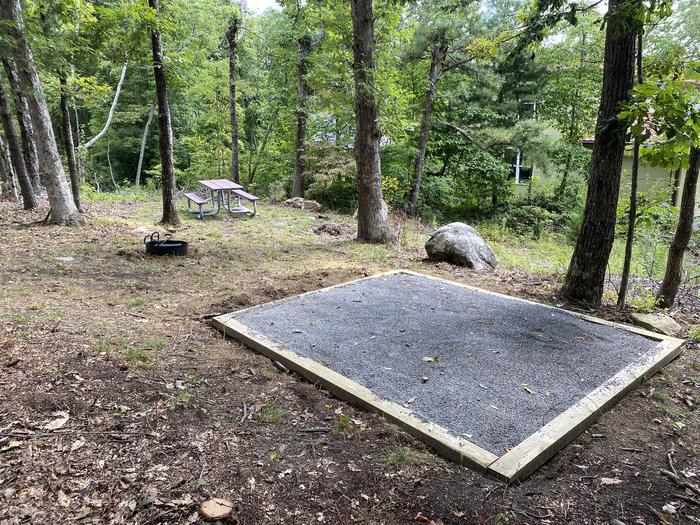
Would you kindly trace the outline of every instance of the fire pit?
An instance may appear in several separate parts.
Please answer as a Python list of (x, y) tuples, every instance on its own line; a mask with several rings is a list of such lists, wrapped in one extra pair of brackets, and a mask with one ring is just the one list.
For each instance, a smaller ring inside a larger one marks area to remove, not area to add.
[(161, 256), (167, 255), (174, 256), (185, 256), (188, 252), (188, 243), (185, 241), (177, 240), (173, 240), (171, 234), (165, 234), (163, 239), (161, 240), (158, 232), (155, 232), (144, 238), (144, 242), (147, 254)]

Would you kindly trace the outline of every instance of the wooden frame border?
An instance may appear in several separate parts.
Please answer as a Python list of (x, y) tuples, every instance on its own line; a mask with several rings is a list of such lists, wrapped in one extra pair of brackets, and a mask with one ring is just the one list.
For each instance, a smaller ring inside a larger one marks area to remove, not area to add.
[(598, 417), (615, 404), (641, 381), (652, 376), (680, 353), (683, 340), (642, 329), (601, 319), (549, 305), (486, 290), (409, 270), (393, 270), (293, 296), (298, 297), (325, 292), (363, 280), (385, 277), (397, 274), (407, 274), (431, 279), (470, 290), (565, 312), (590, 322), (612, 326), (656, 340), (660, 343), (641, 360), (629, 365), (500, 457), (461, 437), (453, 435), (443, 427), (416, 417), (411, 410), (396, 403), (379, 397), (367, 388), (352, 380), (311, 359), (303, 357), (241, 323), (233, 318), (242, 312), (282, 302), (290, 298), (282, 299), (215, 317), (211, 320), (216, 328), (247, 346), (295, 371), (313, 383), (318, 383), (338, 397), (364, 409), (379, 413), (428, 445), (441, 455), (453, 461), (506, 482), (525, 479), (584, 430)]

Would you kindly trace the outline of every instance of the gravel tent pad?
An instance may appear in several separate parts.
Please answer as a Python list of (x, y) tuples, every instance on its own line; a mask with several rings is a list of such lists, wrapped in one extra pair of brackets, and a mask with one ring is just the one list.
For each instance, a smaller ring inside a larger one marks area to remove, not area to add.
[(404, 270), (385, 273), (219, 316), (213, 322), (222, 331), (360, 407), (380, 412), (448, 458), (506, 481), (526, 478), (644, 378), (651, 375), (679, 354), (682, 340)]

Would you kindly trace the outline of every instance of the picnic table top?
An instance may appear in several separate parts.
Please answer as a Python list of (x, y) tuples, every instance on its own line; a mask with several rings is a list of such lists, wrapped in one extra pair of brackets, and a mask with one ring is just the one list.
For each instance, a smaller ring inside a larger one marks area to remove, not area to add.
[(198, 182), (202, 185), (211, 190), (235, 190), (245, 188), (241, 185), (226, 179), (212, 179), (210, 180), (199, 180)]

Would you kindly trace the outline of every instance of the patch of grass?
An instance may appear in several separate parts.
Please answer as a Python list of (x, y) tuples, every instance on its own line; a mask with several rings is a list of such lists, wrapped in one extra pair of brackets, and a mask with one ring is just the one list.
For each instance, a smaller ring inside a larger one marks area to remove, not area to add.
[(164, 349), (168, 344), (167, 340), (162, 337), (153, 337), (143, 341), (142, 348), (147, 351), (158, 351)]
[(138, 297), (136, 298), (130, 299), (126, 304), (128, 307), (133, 308), (144, 306), (147, 302), (145, 298)]
[(421, 468), (437, 464), (437, 459), (431, 454), (427, 452), (418, 450), (412, 447), (404, 446), (387, 453), (382, 457), (382, 463), (387, 467), (396, 469), (409, 470)]
[(667, 401), (669, 399), (669, 395), (662, 391), (654, 389), (655, 390), (652, 390), (649, 396), (652, 400), (663, 402)]
[(263, 409), (260, 413), (260, 418), (263, 422), (270, 423), (276, 423), (280, 421), (290, 413), (288, 411), (277, 407), (271, 406)]
[(646, 291), (634, 296), (629, 302), (630, 306), (631, 306), (636, 310), (641, 313), (651, 313), (654, 311), (656, 304), (656, 299), (653, 293)]
[[(688, 331), (687, 338), (689, 340), (695, 342), (700, 342), (700, 325), (692, 325)], [(690, 364), (692, 367), (694, 363), (696, 365), (699, 363), (695, 362), (694, 362)]]
[(145, 368), (150, 358), (150, 354), (147, 350), (139, 348), (129, 348), (125, 351), (124, 356), (125, 360), (132, 366), (136, 368)]

